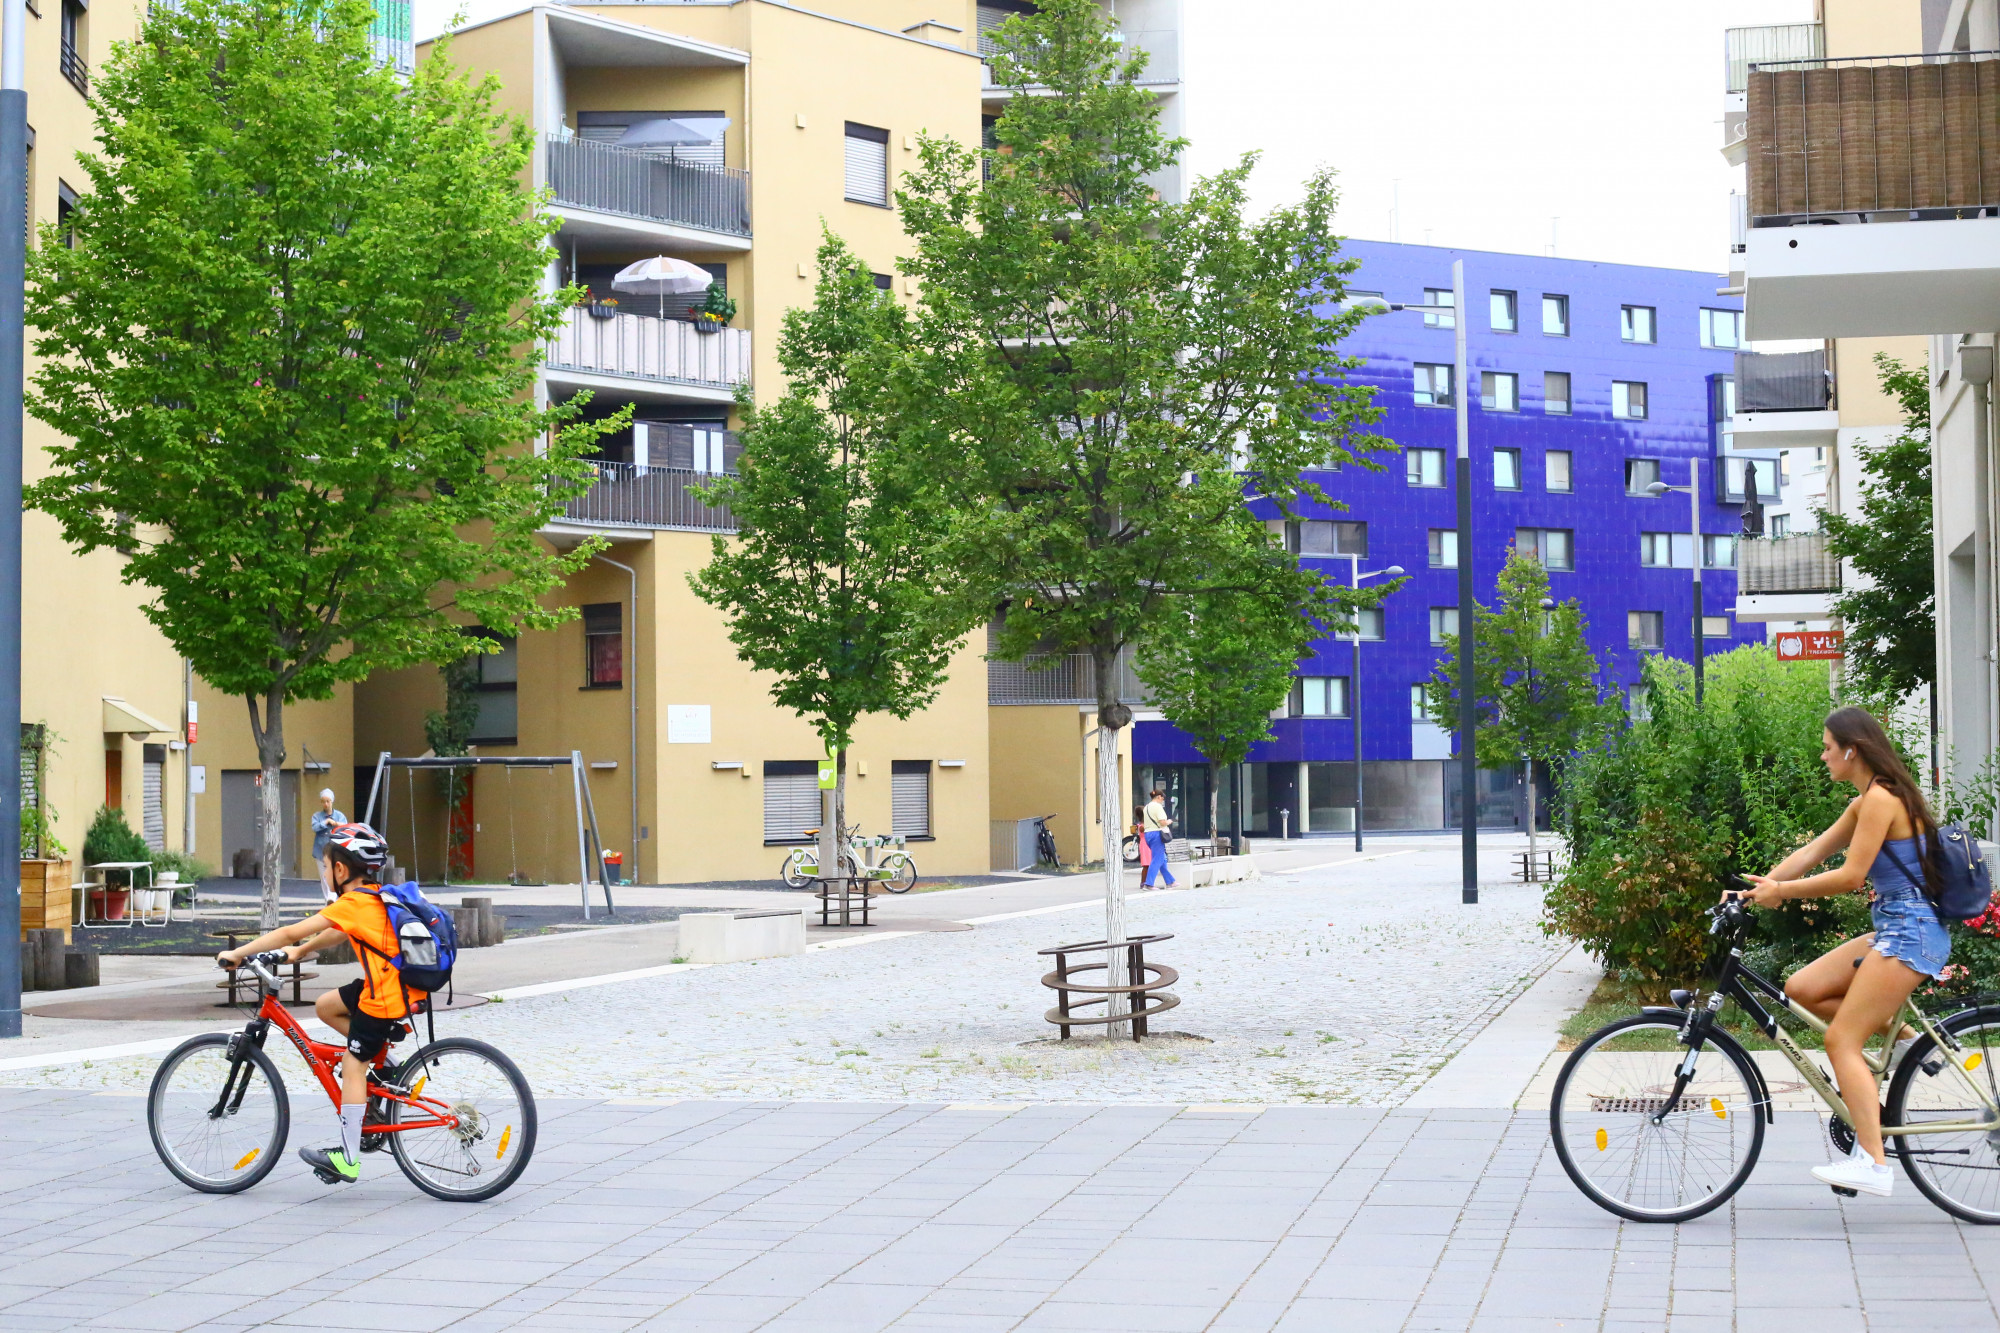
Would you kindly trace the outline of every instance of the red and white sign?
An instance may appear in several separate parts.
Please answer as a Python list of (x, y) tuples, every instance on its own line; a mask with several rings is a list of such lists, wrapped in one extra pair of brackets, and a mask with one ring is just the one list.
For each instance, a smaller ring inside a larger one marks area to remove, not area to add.
[(1843, 658), (1843, 631), (1782, 632), (1775, 636), (1776, 654), (1781, 661), (1836, 661)]

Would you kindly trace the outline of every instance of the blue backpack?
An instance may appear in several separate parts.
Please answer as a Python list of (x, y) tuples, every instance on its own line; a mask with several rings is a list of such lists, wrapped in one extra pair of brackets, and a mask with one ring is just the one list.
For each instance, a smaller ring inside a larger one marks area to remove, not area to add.
[[(1932, 905), (1940, 921), (1973, 919), (1984, 913), (1992, 902), (1993, 888), (1990, 872), (1976, 842), (1962, 825), (1954, 823), (1937, 827), (1939, 891)], [(1916, 885), (1925, 885), (1921, 864), (1913, 869), (1905, 865), (1898, 854), (1890, 852), (1891, 859)]]
[(433, 993), (449, 988), (459, 946), (453, 918), (424, 897), (414, 881), (396, 885), (381, 885), (380, 897), (400, 947), (398, 953), (390, 959), (407, 987)]

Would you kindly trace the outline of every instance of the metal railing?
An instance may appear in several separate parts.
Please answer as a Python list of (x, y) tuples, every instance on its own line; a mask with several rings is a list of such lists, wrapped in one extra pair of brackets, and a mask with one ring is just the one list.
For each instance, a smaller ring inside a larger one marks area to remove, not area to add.
[(1725, 93), (1745, 92), (1750, 66), (1761, 63), (1818, 60), (1824, 57), (1824, 28), (1818, 23), (1729, 28), (1724, 31), (1725, 59)]
[(1840, 559), (1828, 551), (1824, 534), (1812, 533), (1780, 537), (1744, 538), (1738, 542), (1739, 592), (1743, 594), (1812, 593), (1840, 592), (1842, 584)]
[(1860, 221), (1978, 216), (1984, 210), (2000, 211), (2000, 51), (1754, 63), (1749, 71), (1746, 104), (1748, 178), (1752, 226), (1790, 225), (1811, 220)]
[(412, 0), (375, 0), (375, 17), (369, 33), (377, 60), (406, 76), (414, 74), (414, 50), (412, 10)]
[[(988, 705), (1093, 704), (1097, 702), (1095, 669), (1090, 654), (1031, 654), (1018, 661), (988, 660)], [(1149, 703), (1144, 686), (1135, 673), (1129, 653), (1120, 653), (1117, 664), (1119, 700), (1132, 705)]]
[(582, 306), (566, 311), (562, 330), (547, 344), (544, 364), (548, 369), (581, 371), (664, 383), (733, 390), (749, 381), (751, 373), (751, 333), (727, 326), (712, 333), (697, 333), (693, 322), (622, 312), (601, 319)]
[(558, 203), (647, 220), (748, 237), (751, 233), (748, 171), (681, 161), (581, 139), (546, 138), (548, 183)]
[(88, 70), (85, 62), (74, 47), (66, 41), (60, 46), (60, 72), (81, 94), (88, 95)]
[(737, 524), (728, 508), (706, 504), (690, 488), (714, 481), (713, 474), (678, 468), (641, 467), (630, 464), (608, 462), (595, 464), (600, 479), (585, 494), (566, 504), (563, 517), (569, 521), (597, 525), (678, 529), (735, 532)]
[(1827, 356), (1823, 348), (1800, 352), (1777, 354), (1736, 353), (1734, 367), (1736, 412), (1820, 411), (1830, 408), (1834, 400)]

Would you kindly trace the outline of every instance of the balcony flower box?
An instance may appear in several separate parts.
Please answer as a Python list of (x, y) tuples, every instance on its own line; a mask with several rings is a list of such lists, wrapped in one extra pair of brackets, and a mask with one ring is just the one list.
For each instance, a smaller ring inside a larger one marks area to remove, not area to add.
[(724, 322), (713, 315), (703, 312), (697, 314), (691, 323), (696, 334), (711, 335), (718, 333), (725, 327)]
[(587, 312), (592, 318), (603, 320), (610, 320), (618, 314), (618, 308), (617, 303), (608, 301), (604, 302), (593, 301), (586, 306)]

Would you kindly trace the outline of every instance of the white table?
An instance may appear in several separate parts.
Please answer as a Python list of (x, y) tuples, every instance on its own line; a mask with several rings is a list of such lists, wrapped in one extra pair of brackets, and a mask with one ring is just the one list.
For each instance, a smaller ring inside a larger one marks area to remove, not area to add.
[[(112, 862), (91, 864), (84, 867), (86, 873), (118, 871), (128, 872), (129, 892), (127, 914), (122, 920), (103, 918), (92, 919), (89, 914), (90, 895), (97, 891), (110, 891), (102, 873), (78, 886), (76, 890), (79, 894), (75, 924), (83, 926), (129, 927), (138, 924), (163, 928), (171, 921), (173, 892), (169, 889), (161, 920), (150, 920), (150, 910), (142, 913), (137, 904), (137, 896), (140, 892), (153, 893), (157, 891), (151, 862)], [(140, 870), (145, 872), (147, 886), (142, 890), (136, 882)]]

